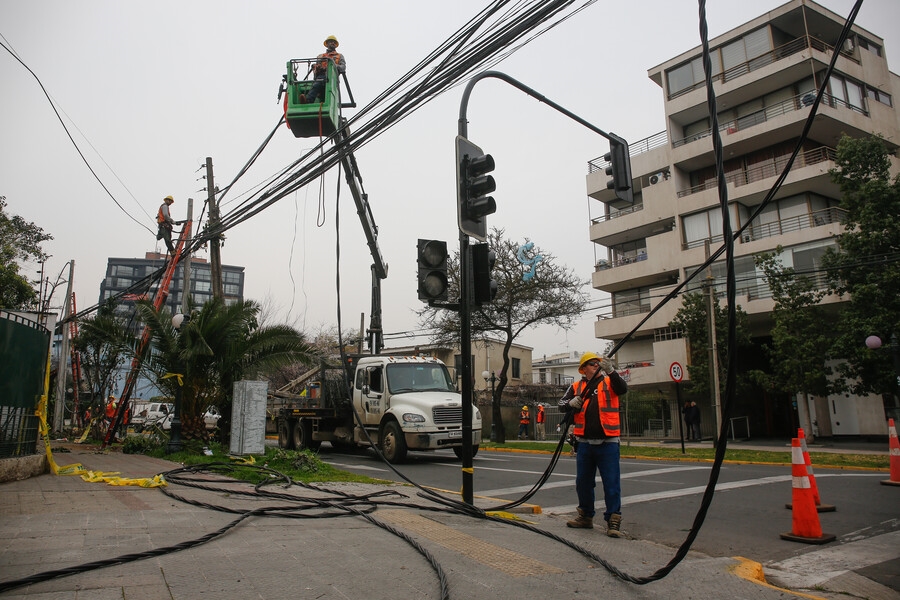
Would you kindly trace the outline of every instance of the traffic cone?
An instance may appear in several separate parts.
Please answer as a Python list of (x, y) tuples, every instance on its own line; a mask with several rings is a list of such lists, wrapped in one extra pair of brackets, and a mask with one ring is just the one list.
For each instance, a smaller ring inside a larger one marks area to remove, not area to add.
[(889, 444), (890, 466), (890, 479), (881, 481), (880, 483), (886, 485), (900, 486), (900, 442), (898, 442), (898, 436), (893, 418), (889, 420)]
[[(798, 437), (800, 440), (803, 457), (813, 496), (817, 513), (836, 511), (836, 506), (821, 503), (820, 497), (809, 454), (804, 431), (802, 428), (798, 428)], [(787, 502), (786, 508), (791, 509), (793, 504)]]
[(792, 445), (792, 532), (779, 534), (781, 538), (786, 540), (814, 544), (823, 544), (835, 540), (835, 535), (822, 532), (811, 489), (809, 478), (807, 474), (799, 438), (792, 438)]

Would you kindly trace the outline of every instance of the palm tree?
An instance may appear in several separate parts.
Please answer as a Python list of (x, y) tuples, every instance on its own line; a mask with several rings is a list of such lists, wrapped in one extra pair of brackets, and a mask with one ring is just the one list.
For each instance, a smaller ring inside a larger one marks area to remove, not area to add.
[(218, 406), (223, 416), (220, 425), (226, 425), (230, 420), (233, 383), (242, 379), (264, 377), (268, 372), (296, 362), (311, 364), (317, 360), (317, 353), (300, 332), (286, 325), (258, 326), (260, 306), (250, 299), (227, 306), (221, 300), (212, 299), (195, 312), (176, 330), (172, 324), (171, 315), (167, 309), (156, 311), (151, 303), (144, 301), (137, 303), (138, 316), (151, 328), (152, 351), (143, 361), (144, 372), (155, 379), (162, 390), (174, 396), (179, 383), (177, 375), (181, 375), (183, 385), (181, 406), (182, 438), (187, 439), (207, 437), (202, 413), (208, 405)]

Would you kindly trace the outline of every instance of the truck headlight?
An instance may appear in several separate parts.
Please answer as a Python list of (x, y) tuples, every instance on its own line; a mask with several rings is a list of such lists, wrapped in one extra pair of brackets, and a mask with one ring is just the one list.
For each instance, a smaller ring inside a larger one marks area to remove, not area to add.
[(426, 420), (424, 416), (419, 414), (413, 413), (404, 413), (402, 417), (403, 421), (407, 423), (422, 423)]

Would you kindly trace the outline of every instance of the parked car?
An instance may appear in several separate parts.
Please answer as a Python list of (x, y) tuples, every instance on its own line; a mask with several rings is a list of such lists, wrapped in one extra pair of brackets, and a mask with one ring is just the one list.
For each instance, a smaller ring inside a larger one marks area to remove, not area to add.
[(221, 417), (221, 414), (216, 406), (209, 406), (204, 413), (203, 417), (207, 429), (213, 429), (217, 427), (218, 422)]

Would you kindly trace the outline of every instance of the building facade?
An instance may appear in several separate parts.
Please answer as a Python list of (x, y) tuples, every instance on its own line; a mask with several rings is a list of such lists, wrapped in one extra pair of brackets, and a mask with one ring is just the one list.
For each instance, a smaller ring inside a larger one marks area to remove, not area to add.
[[(798, 270), (815, 271), (826, 248), (834, 244), (834, 236), (842, 231), (839, 189), (827, 172), (834, 167), (835, 147), (843, 133), (856, 138), (880, 133), (891, 151), (896, 151), (900, 130), (895, 103), (900, 97), (900, 78), (888, 69), (882, 38), (857, 26), (841, 49), (834, 47), (846, 19), (809, 0), (793, 0), (710, 41), (711, 59), (732, 231), (751, 223), (734, 245), (738, 304), (749, 315), (753, 338), (764, 339), (770, 334), (773, 302), (761, 272), (755, 266), (753, 255), (783, 247), (782, 263)], [(611, 309), (595, 322), (595, 337), (620, 341), (681, 282), (722, 245), (722, 224), (701, 47), (696, 47), (649, 70), (647, 75), (662, 88), (666, 129), (630, 146), (635, 204), (627, 206), (608, 190), (604, 159), (590, 160), (586, 191), (593, 200), (590, 239), (607, 251), (592, 273), (592, 286), (611, 295)], [(676, 297), (650, 318), (618, 352), (617, 363), (632, 365), (629, 374), (631, 388), (675, 392), (670, 370), (673, 363), (688, 364), (688, 342), (668, 326), (682, 304)], [(820, 435), (884, 434), (885, 409), (880, 398), (842, 397), (813, 399), (810, 408)], [(740, 408), (758, 435), (786, 435), (792, 428), (792, 400), (761, 394)], [(815, 96), (834, 53), (840, 54), (810, 132), (793, 167), (771, 203), (756, 218), (750, 219), (777, 179), (799, 139)], [(725, 293), (725, 263), (721, 260), (688, 284), (695, 292), (709, 276), (720, 298)], [(834, 305), (841, 299), (830, 296), (824, 303)], [(900, 171), (896, 157), (892, 157), (894, 173)]]
[[(131, 287), (165, 267), (167, 255), (148, 251), (143, 258), (109, 258), (105, 278), (101, 281), (99, 303), (103, 304), (112, 297), (119, 296), (119, 303), (115, 310), (122, 316), (128, 318), (133, 314), (134, 301), (145, 297), (152, 300), (158, 288), (158, 281), (154, 282), (148, 293), (135, 290)], [(188, 291), (191, 299), (196, 306), (201, 306), (213, 297), (211, 282), (211, 264), (204, 259), (192, 258), (190, 263)], [(228, 265), (222, 265), (222, 275), (225, 303), (229, 305), (244, 300), (244, 267)], [(165, 306), (169, 308), (173, 315), (182, 312), (185, 289), (183, 264), (179, 264), (173, 276)]]

